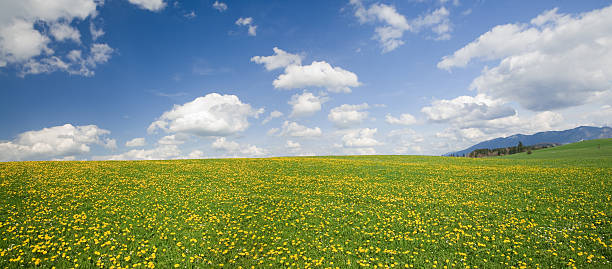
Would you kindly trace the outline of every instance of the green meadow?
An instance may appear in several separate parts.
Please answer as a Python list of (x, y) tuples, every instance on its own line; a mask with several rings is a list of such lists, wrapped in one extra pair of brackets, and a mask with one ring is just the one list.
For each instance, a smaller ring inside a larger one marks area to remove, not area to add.
[(239, 268), (336, 268), (357, 267), (380, 268), (515, 268), (612, 267), (612, 139), (583, 142), (511, 156), (479, 159), (415, 156), (348, 156), (150, 161), (0, 162), (0, 268), (40, 267), (73, 268), (207, 268), (216, 267)]

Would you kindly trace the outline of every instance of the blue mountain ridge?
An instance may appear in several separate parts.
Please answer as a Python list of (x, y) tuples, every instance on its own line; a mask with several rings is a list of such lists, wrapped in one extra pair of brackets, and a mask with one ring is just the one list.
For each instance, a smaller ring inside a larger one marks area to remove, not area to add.
[(552, 143), (565, 144), (578, 142), (584, 140), (588, 140), (606, 138), (612, 138), (612, 128), (608, 127), (601, 127), (582, 126), (572, 129), (561, 131), (548, 131), (536, 133), (531, 135), (517, 134), (510, 136), (497, 138), (481, 142), (461, 151), (447, 153), (442, 156), (451, 156), (449, 155), (459, 156), (466, 155), (476, 149), (489, 149), (509, 147), (518, 145), (519, 141), (526, 146), (534, 145), (542, 143)]

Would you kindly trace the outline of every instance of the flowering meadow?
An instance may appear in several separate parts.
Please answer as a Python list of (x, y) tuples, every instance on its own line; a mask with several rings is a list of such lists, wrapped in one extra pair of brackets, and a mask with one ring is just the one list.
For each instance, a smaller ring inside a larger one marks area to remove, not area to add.
[(612, 161), (575, 161), (483, 159), (407, 156), (365, 156), (361, 157), (309, 157), (151, 161), (0, 162), (0, 268), (43, 267), (54, 268), (206, 268), (217, 267), (240, 268), (264, 267), (283, 268), (410, 267), (424, 268), (511, 268), (612, 267)]

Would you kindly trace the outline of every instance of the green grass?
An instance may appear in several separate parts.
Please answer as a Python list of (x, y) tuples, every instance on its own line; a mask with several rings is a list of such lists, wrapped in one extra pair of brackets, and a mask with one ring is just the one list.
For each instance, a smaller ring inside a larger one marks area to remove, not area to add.
[(589, 158), (535, 159), (537, 151), (528, 159), (485, 158), (481, 159), (415, 156), (364, 156), (205, 160), (66, 162), (22, 162), (0, 163), (0, 268), (42, 267), (49, 268), (173, 267), (201, 268), (220, 267), (322, 268), (369, 267), (503, 268), (514, 267), (609, 267), (612, 260), (612, 172), (609, 155), (591, 154)]
[(585, 141), (549, 148), (532, 151), (532, 154), (522, 153), (504, 156), (500, 158), (513, 159), (597, 159), (612, 160), (612, 138), (608, 139), (598, 139)]

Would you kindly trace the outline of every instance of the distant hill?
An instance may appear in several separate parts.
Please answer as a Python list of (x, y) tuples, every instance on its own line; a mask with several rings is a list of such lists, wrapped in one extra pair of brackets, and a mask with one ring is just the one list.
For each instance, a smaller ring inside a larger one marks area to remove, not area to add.
[(448, 153), (443, 156), (448, 156), (452, 155), (459, 156), (465, 155), (477, 149), (489, 149), (502, 148), (516, 146), (520, 140), (526, 147), (527, 146), (545, 143), (550, 143), (565, 144), (578, 142), (584, 140), (588, 140), (606, 138), (612, 138), (612, 128), (608, 127), (598, 127), (582, 126), (577, 128), (561, 131), (553, 131), (541, 132), (531, 135), (517, 134), (510, 136), (501, 138), (497, 138), (479, 143), (466, 149), (460, 151)]

